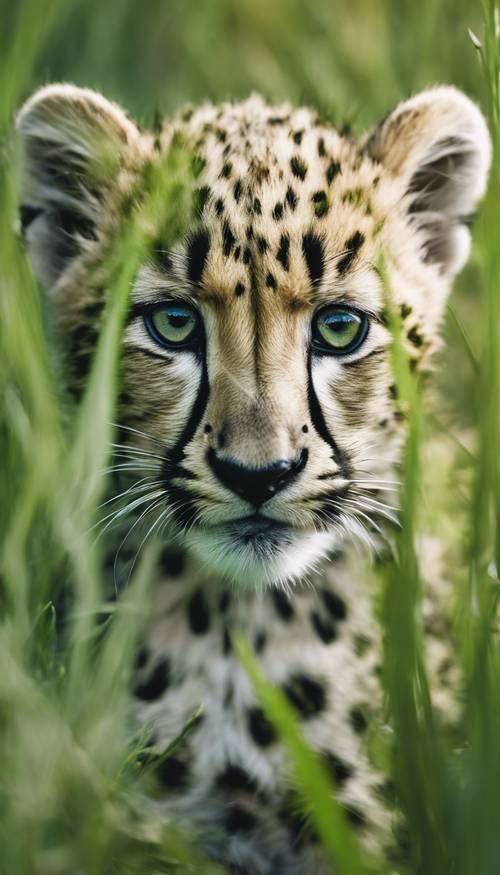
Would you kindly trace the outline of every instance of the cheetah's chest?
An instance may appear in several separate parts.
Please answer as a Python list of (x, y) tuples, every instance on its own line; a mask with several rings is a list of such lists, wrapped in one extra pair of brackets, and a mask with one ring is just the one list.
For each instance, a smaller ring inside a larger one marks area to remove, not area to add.
[[(291, 598), (278, 590), (259, 595), (232, 591), (189, 566), (181, 570), (170, 554), (166, 554), (166, 571), (153, 594), (151, 615), (141, 656), (136, 688), (140, 724), (151, 726), (155, 750), (163, 751), (201, 705), (203, 712), (192, 732), (158, 770), (165, 792), (161, 804), (189, 825), (224, 835), (221, 847), (247, 842), (256, 847), (252, 832), (259, 833), (258, 845), (271, 841), (283, 847), (290, 845), (290, 830), (296, 830), (296, 819), (287, 818), (286, 805), (290, 797), (291, 779), (287, 755), (257, 702), (249, 680), (232, 649), (231, 634), (236, 631), (250, 641), (266, 678), (282, 688), (297, 710), (307, 742), (321, 754), (336, 780), (338, 798), (345, 804), (353, 822), (368, 832), (379, 818), (371, 798), (380, 777), (369, 768), (362, 745), (367, 713), (378, 699), (374, 668), (378, 657), (367, 592), (353, 582), (352, 571), (339, 559), (314, 578), (313, 585), (295, 590)], [(262, 822), (262, 806), (265, 801), (266, 817)], [(175, 566), (177, 577), (167, 572)]]

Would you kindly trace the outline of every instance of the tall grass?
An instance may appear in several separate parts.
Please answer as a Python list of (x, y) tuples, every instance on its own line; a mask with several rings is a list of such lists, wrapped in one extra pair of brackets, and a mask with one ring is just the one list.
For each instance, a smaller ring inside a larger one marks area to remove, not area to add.
[[(253, 0), (216, 0), (212, 3), (151, 1), (148, 14), (140, 17), (130, 0), (115, 0), (106, 11), (93, 2), (0, 4), (0, 382), (2, 397), (0, 429), (0, 600), (0, 870), (10, 875), (213, 873), (217, 868), (200, 858), (171, 825), (162, 828), (145, 799), (151, 777), (130, 745), (128, 707), (134, 647), (141, 625), (155, 551), (145, 550), (132, 583), (118, 603), (107, 604), (101, 569), (103, 542), (95, 539), (93, 527), (104, 484), (118, 380), (118, 355), (130, 281), (148, 246), (148, 214), (161, 215), (167, 239), (179, 236), (190, 216), (194, 179), (188, 153), (174, 146), (125, 220), (108, 263), (108, 303), (88, 387), (77, 409), (68, 410), (55, 383), (43, 304), (30, 276), (15, 228), (19, 179), (18, 152), (11, 128), (14, 111), (35, 81), (45, 78), (68, 78), (108, 88), (148, 121), (158, 105), (169, 108), (185, 99), (227, 95), (229, 69), (236, 96), (256, 87), (273, 97), (309, 98), (329, 114), (362, 126), (406, 92), (438, 80), (453, 80), (485, 98), (495, 150), (490, 190), (478, 224), (474, 260), (456, 299), (460, 316), (447, 329), (462, 380), (447, 393), (455, 401), (455, 421), (476, 427), (475, 450), (460, 457), (471, 483), (459, 514), (452, 476), (438, 505), (455, 530), (448, 576), (457, 584), (456, 639), (463, 676), (463, 720), (453, 739), (443, 733), (433, 713), (424, 662), (419, 609), (421, 590), (415, 534), (432, 509), (423, 510), (422, 491), (429, 479), (422, 463), (423, 445), (432, 428), (398, 342), (398, 324), (394, 319), (393, 365), (402, 398), (409, 411), (409, 430), (403, 465), (402, 528), (392, 561), (382, 572), (382, 623), (385, 645), (384, 678), (394, 739), (388, 764), (409, 829), (409, 846), (404, 863), (381, 861), (379, 870), (431, 875), (496, 875), (500, 870), (500, 664), (495, 632), (500, 553), (500, 406), (500, 303), (497, 291), (500, 262), (496, 225), (500, 200), (499, 127), (500, 12), (494, 0), (426, 2), (342, 0), (336, 4)], [(289, 750), (298, 785), (324, 845), (341, 875), (372, 871), (338, 807), (327, 799), (330, 787), (314, 756), (306, 749), (289, 705), (265, 684), (243, 643), (239, 650), (261, 698)], [(62, 637), (61, 593), (70, 606)], [(104, 610), (111, 616), (104, 633), (98, 619)], [(449, 441), (442, 410), (440, 441)], [(474, 46), (465, 34), (468, 25), (477, 35)], [(467, 282), (475, 287), (473, 301), (465, 296)], [(476, 380), (474, 404), (466, 393)], [(74, 57), (77, 34), (82, 51)]]

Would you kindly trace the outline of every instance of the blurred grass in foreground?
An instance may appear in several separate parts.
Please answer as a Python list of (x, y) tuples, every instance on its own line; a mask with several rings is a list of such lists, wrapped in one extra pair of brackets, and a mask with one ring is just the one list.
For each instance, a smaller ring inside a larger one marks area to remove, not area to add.
[[(452, 746), (439, 730), (430, 705), (418, 620), (420, 585), (413, 540), (421, 514), (422, 434), (429, 433), (416, 385), (399, 350), (395, 325), (394, 366), (400, 391), (411, 412), (404, 465), (403, 526), (392, 565), (386, 570), (382, 616), (386, 646), (384, 675), (394, 733), (392, 771), (411, 837), (407, 862), (389, 870), (432, 875), (497, 875), (500, 870), (500, 674), (498, 645), (493, 634), (498, 590), (500, 503), (500, 302), (497, 289), (500, 265), (497, 229), (500, 189), (499, 14), (493, 0), (484, 0), (482, 28), (480, 6), (467, 2), (350, 2), (306, 4), (293, 0), (168, 4), (154, 0), (139, 27), (132, 2), (117, 0), (100, 17), (96, 3), (36, 3), (32, 0), (15, 9), (5, 3), (0, 20), (0, 333), (2, 406), (0, 428), (0, 558), (2, 618), (0, 626), (0, 861), (7, 875), (207, 873), (217, 869), (192, 853), (171, 827), (162, 828), (142, 795), (148, 781), (147, 769), (141, 772), (129, 747), (127, 708), (134, 647), (154, 556), (147, 550), (126, 596), (112, 606), (113, 618), (102, 644), (96, 618), (104, 608), (99, 548), (90, 532), (102, 488), (99, 472), (106, 464), (117, 379), (117, 359), (129, 282), (148, 245), (147, 213), (162, 210), (167, 234), (179, 235), (190, 210), (192, 181), (188, 157), (174, 148), (146, 196), (126, 219), (109, 262), (109, 303), (88, 389), (68, 428), (52, 379), (41, 305), (16, 236), (17, 155), (10, 131), (12, 115), (52, 53), (51, 75), (106, 87), (151, 116), (163, 82), (167, 109), (189, 97), (226, 96), (228, 71), (235, 75), (232, 90), (237, 96), (256, 86), (274, 97), (308, 98), (333, 115), (345, 105), (358, 125), (376, 117), (406, 92), (443, 78), (486, 94), (495, 153), (490, 190), (476, 234), (475, 276), (483, 294), (473, 309), (478, 327), (468, 344), (482, 350), (476, 361), (477, 395), (468, 419), (477, 425), (477, 451), (466, 459), (474, 483), (466, 502), (467, 526), (456, 512), (452, 483), (440, 501), (445, 513), (462, 527), (453, 539), (461, 557), (447, 571), (458, 587), (457, 637), (464, 675), (464, 722)], [(328, 786), (312, 754), (304, 748), (290, 708), (264, 683), (243, 644), (239, 650), (261, 698), (289, 750), (299, 787), (329, 856), (338, 862), (338, 875), (371, 872), (337, 805), (326, 801)], [(63, 652), (56, 641), (54, 598), (62, 584), (72, 593), (71, 632)], [(466, 23), (479, 33), (483, 87), (465, 31)], [(76, 40), (60, 38), (81, 28), (86, 51), (69, 59)], [(173, 52), (157, 77), (162, 37)], [(453, 28), (453, 15), (461, 16), (462, 29)], [(123, 52), (136, 48), (134, 63)], [(458, 356), (468, 356), (456, 339)]]

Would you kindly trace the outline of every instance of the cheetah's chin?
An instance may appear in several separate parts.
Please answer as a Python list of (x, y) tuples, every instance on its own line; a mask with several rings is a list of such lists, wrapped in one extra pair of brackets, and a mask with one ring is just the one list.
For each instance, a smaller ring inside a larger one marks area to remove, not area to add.
[(291, 584), (313, 570), (337, 546), (335, 536), (326, 532), (301, 532), (282, 524), (267, 523), (253, 527), (243, 523), (203, 530), (192, 530), (187, 537), (188, 546), (196, 556), (212, 570), (236, 585), (263, 590), (266, 586)]

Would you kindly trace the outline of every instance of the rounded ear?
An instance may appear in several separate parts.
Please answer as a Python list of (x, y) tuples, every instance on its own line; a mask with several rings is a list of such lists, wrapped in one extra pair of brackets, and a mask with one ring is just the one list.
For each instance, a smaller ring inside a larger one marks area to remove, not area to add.
[(106, 194), (116, 182), (117, 176), (139, 139), (139, 131), (120, 108), (95, 92), (66, 84), (43, 87), (27, 101), (18, 114), (17, 121), (24, 156), (21, 207), (21, 229), (27, 244), (29, 258), (36, 277), (45, 289), (52, 287), (68, 264), (92, 241), (98, 239)]
[(442, 273), (451, 278), (460, 270), (468, 256), (470, 241), (469, 226), (472, 213), (485, 190), (491, 158), (491, 141), (483, 115), (474, 103), (455, 87), (443, 86), (428, 90), (400, 104), (375, 130), (366, 142), (365, 147), (372, 158), (382, 163), (401, 181), (411, 219), (422, 233), (424, 261), (437, 265)]

